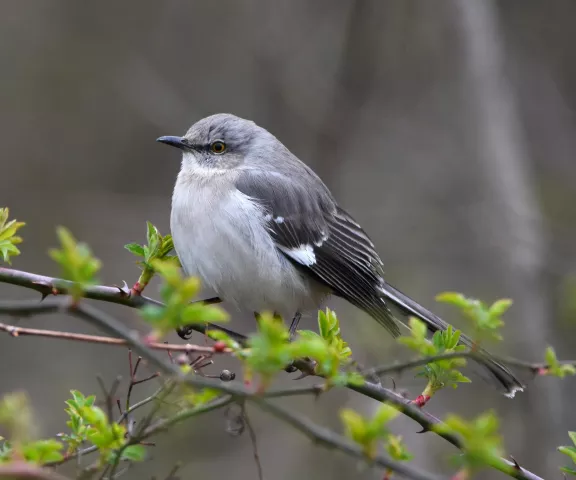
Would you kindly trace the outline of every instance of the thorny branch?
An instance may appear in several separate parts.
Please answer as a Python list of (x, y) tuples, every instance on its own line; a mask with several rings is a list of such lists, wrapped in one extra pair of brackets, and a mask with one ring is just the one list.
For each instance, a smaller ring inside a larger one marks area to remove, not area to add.
[[(102, 344), (116, 346), (129, 346), (129, 342), (123, 339), (118, 338), (83, 334), (61, 331), (20, 327), (3, 323), (0, 323), (0, 331), (4, 331), (14, 337), (25, 336), (37, 336), (92, 343)], [(230, 353), (230, 349), (220, 349), (216, 351), (213, 347), (187, 344), (186, 345), (155, 342), (147, 342), (148, 348), (155, 350), (164, 350), (172, 352), (197, 353), (215, 354)]]
[[(360, 458), (365, 458), (361, 449), (344, 438), (270, 402), (268, 398), (301, 394), (319, 394), (326, 389), (322, 384), (267, 392), (259, 397), (236, 382), (226, 384), (198, 375), (186, 376), (172, 362), (167, 362), (155, 352), (153, 347), (112, 317), (85, 303), (75, 304), (65, 297), (48, 299), (41, 303), (26, 301), (14, 302), (6, 301), (0, 302), (0, 314), (23, 316), (65, 311), (85, 320), (103, 330), (123, 345), (128, 345), (162, 373), (171, 376), (177, 382), (198, 388), (211, 388), (221, 391), (226, 395), (198, 409), (190, 409), (148, 427), (139, 435), (130, 440), (136, 443), (189, 417), (223, 406), (240, 399), (251, 401), (285, 421), (319, 442)], [(462, 448), (462, 442), (458, 436), (438, 431), (433, 428), (442, 422), (432, 415), (413, 405), (410, 400), (377, 384), (365, 381), (363, 385), (347, 385), (348, 388), (378, 401), (392, 404), (405, 415), (420, 424), (423, 432), (432, 431), (458, 448)], [(63, 287), (71, 283), (55, 278), (42, 276), (0, 267), (0, 282), (13, 284), (39, 291), (45, 297), (49, 295), (63, 295), (68, 291)], [(160, 304), (155, 300), (142, 296), (130, 296), (126, 289), (117, 287), (95, 286), (89, 287), (85, 294), (87, 298), (138, 308), (148, 303)], [(524, 480), (543, 480), (511, 460), (501, 459), (493, 463), (493, 467), (517, 479)], [(378, 457), (374, 462), (378, 465), (404, 474), (411, 478), (433, 479), (429, 474), (415, 470), (409, 466)], [(367, 373), (384, 373), (397, 372), (429, 363), (432, 359), (428, 358), (372, 369)], [(193, 329), (203, 334), (208, 329), (221, 329), (241, 343), (246, 342), (246, 337), (238, 333), (215, 325), (208, 324), (204, 326), (195, 325)], [(507, 359), (507, 362), (536, 372), (547, 365)], [(165, 344), (157, 344), (165, 350), (189, 351), (187, 345), (168, 349)], [(156, 394), (133, 406), (130, 412), (155, 399)], [(472, 356), (472, 352), (462, 352), (466, 355), (440, 356), (434, 359)], [(19, 329), (19, 333), (24, 335), (23, 331), (35, 329)], [(86, 449), (81, 454), (89, 453), (94, 450)], [(303, 369), (309, 368), (305, 361)], [(10, 332), (5, 327), (0, 329)], [(127, 410), (123, 415), (129, 415)], [(572, 364), (576, 362), (563, 362)]]
[[(163, 430), (192, 416), (221, 407), (239, 399), (257, 403), (262, 408), (275, 412), (275, 407), (266, 399), (261, 397), (237, 382), (226, 383), (197, 375), (186, 375), (175, 365), (166, 361), (155, 351), (149, 349), (144, 341), (136, 334), (107, 314), (89, 305), (73, 302), (67, 297), (45, 299), (42, 303), (31, 301), (0, 301), (0, 314), (9, 314), (19, 316), (25, 316), (58, 312), (65, 312), (83, 319), (108, 333), (126, 340), (135, 351), (161, 372), (173, 378), (175, 382), (195, 388), (211, 388), (219, 391), (226, 395), (204, 406), (181, 411), (174, 416), (150, 426), (135, 436), (130, 438), (128, 444), (136, 444)], [(279, 418), (291, 424), (300, 426), (299, 430), (321, 443), (338, 449), (365, 461), (365, 455), (361, 448), (351, 443), (344, 437), (315, 425), (309, 420), (294, 413), (287, 414), (285, 410)], [(382, 456), (378, 456), (373, 461), (378, 465), (403, 474), (409, 478), (417, 480), (434, 480), (438, 478), (421, 471), (409, 465), (405, 465)], [(313, 430), (307, 431), (305, 426), (316, 426)]]

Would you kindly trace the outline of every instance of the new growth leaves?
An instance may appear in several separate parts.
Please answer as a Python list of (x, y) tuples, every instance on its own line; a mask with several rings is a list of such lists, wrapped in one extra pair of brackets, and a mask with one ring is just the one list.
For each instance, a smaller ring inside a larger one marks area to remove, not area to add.
[(502, 336), (499, 331), (504, 325), (502, 318), (503, 314), (512, 306), (512, 300), (508, 299), (500, 299), (489, 306), (480, 300), (466, 297), (460, 293), (450, 292), (444, 292), (436, 297), (437, 301), (450, 304), (456, 306), (471, 323), (474, 331), (474, 336), (471, 338), (478, 344), (484, 340), (491, 339), (502, 341)]
[(170, 261), (178, 264), (178, 258), (174, 255), (169, 255), (174, 248), (171, 234), (162, 236), (158, 230), (151, 222), (147, 222), (147, 243), (142, 245), (135, 243), (129, 243), (123, 247), (136, 256), (142, 258), (138, 263), (139, 267), (141, 268), (142, 272), (137, 282), (132, 289), (134, 293), (141, 294), (150, 281), (154, 274), (154, 262), (158, 260)]
[(311, 331), (298, 331), (298, 337), (290, 342), (288, 329), (282, 320), (269, 313), (262, 313), (258, 320), (259, 330), (250, 337), (245, 347), (240, 346), (237, 342), (223, 332), (217, 331), (209, 331), (208, 335), (214, 339), (223, 342), (226, 347), (231, 348), (239, 359), (244, 363), (246, 380), (250, 382), (255, 375), (259, 375), (261, 382), (258, 389), (264, 390), (275, 375), (281, 371), (292, 362), (301, 359), (309, 358), (315, 374), (321, 375), (327, 379), (327, 386), (351, 383), (361, 384), (363, 380), (361, 376), (352, 369), (351, 351), (347, 344), (341, 337), (338, 319), (332, 310), (326, 309), (325, 313), (320, 310), (318, 317), (319, 333)]
[(0, 443), (0, 464), (19, 460), (38, 465), (42, 465), (49, 462), (58, 462), (64, 458), (62, 451), (64, 447), (63, 443), (55, 439), (45, 439), (37, 440), (33, 439), (34, 433), (34, 420), (27, 396), (20, 392), (4, 395), (0, 402), (0, 424), (7, 433), (9, 439)]
[(490, 411), (479, 415), (475, 420), (467, 421), (457, 415), (449, 414), (446, 418), (444, 422), (433, 427), (436, 432), (455, 434), (460, 437), (462, 445), (462, 452), (458, 455), (454, 457), (454, 461), (463, 469), (469, 473), (474, 472), (483, 467), (500, 463), (503, 452), (502, 439), (498, 432), (499, 424), (498, 418), (494, 412)]
[(93, 256), (88, 244), (77, 242), (68, 229), (59, 226), (57, 233), (61, 245), (61, 249), (51, 249), (49, 253), (52, 259), (58, 263), (62, 271), (62, 277), (74, 283), (67, 288), (75, 300), (77, 300), (82, 297), (85, 287), (97, 284), (96, 274), (100, 270), (101, 262)]
[[(458, 344), (460, 337), (460, 331), (456, 330), (450, 325), (445, 331), (436, 331), (430, 341), (427, 337), (428, 330), (425, 324), (412, 316), (410, 320), (410, 335), (399, 337), (398, 342), (405, 345), (425, 357), (432, 357), (441, 355), (466, 351), (466, 347)], [(469, 383), (470, 379), (463, 375), (459, 369), (466, 365), (466, 360), (462, 358), (451, 358), (434, 360), (422, 367), (416, 375), (427, 379), (428, 383), (423, 395), (430, 397), (439, 390), (446, 387), (456, 388), (459, 383)]]
[(576, 375), (576, 367), (571, 364), (564, 364), (559, 361), (553, 348), (550, 345), (545, 352), (545, 360), (546, 366), (539, 368), (537, 373), (541, 375), (548, 375), (563, 378), (568, 375)]
[[(567, 446), (562, 446), (558, 447), (558, 451), (569, 457), (572, 462), (576, 467), (576, 432), (570, 431), (568, 434), (573, 445)], [(571, 474), (576, 476), (576, 469), (573, 467), (561, 467), (560, 470), (565, 473)]]
[(355, 411), (351, 409), (341, 409), (340, 414), (341, 420), (344, 426), (346, 436), (353, 441), (361, 446), (366, 456), (370, 459), (374, 458), (378, 451), (378, 445), (381, 441), (391, 458), (401, 461), (407, 461), (412, 459), (412, 455), (408, 452), (402, 441), (401, 437), (391, 434), (388, 428), (388, 423), (399, 415), (398, 410), (386, 404), (382, 404), (378, 408), (376, 412), (372, 418), (366, 418)]
[(16, 235), (18, 230), (26, 224), (15, 220), (8, 221), (9, 213), (9, 208), (0, 208), (0, 258), (6, 263), (11, 264), (10, 257), (20, 255), (20, 250), (15, 246), (22, 242), (22, 238)]
[(66, 401), (66, 409), (69, 419), (66, 423), (71, 432), (58, 435), (68, 445), (67, 454), (75, 453), (79, 447), (85, 443), (93, 445), (98, 449), (101, 465), (112, 463), (120, 460), (141, 461), (145, 459), (145, 448), (141, 445), (132, 445), (128, 444), (127, 430), (125, 425), (110, 420), (102, 409), (95, 405), (95, 396), (86, 397), (79, 391), (71, 390), (72, 398)]
[(177, 328), (193, 324), (212, 322), (223, 322), (228, 319), (228, 315), (222, 309), (215, 305), (206, 305), (201, 302), (190, 303), (200, 290), (200, 281), (194, 277), (183, 277), (178, 266), (173, 262), (154, 259), (150, 262), (153, 269), (159, 273), (163, 281), (160, 291), (163, 305), (146, 305), (141, 311), (143, 318), (151, 324), (153, 328), (152, 337), (157, 339)]

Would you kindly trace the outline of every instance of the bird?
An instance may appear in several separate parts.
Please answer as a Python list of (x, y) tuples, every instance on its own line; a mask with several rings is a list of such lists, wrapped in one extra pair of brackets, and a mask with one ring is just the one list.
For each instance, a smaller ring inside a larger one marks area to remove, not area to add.
[[(257, 314), (268, 311), (292, 320), (290, 331), (291, 339), (296, 331), (302, 314), (320, 308), (330, 295), (341, 297), (370, 316), (396, 338), (400, 333), (399, 325), (406, 324), (411, 315), (425, 323), (430, 333), (448, 329), (447, 323), (385, 280), (383, 263), (367, 233), (338, 203), (328, 188), (315, 172), (297, 157), (275, 135), (251, 121), (226, 112), (205, 117), (193, 124), (183, 136), (162, 136), (156, 140), (182, 151), (181, 164), (172, 195), (170, 226), (175, 250), (186, 275), (199, 277), (203, 283), (214, 290), (220, 299)], [(484, 350), (477, 348), (484, 366), (490, 374), (493, 385), (510, 398), (525, 387), (509, 369)], [(472, 341), (463, 335), (459, 338), (462, 344), (473, 347)]]

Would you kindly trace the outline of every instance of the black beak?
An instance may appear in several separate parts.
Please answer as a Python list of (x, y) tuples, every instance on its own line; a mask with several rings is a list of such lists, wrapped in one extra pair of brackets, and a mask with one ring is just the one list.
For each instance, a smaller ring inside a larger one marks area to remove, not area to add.
[(183, 141), (182, 137), (174, 136), (161, 136), (163, 137), (159, 137), (156, 141), (162, 143), (175, 147), (179, 149), (184, 149), (188, 147), (183, 143)]

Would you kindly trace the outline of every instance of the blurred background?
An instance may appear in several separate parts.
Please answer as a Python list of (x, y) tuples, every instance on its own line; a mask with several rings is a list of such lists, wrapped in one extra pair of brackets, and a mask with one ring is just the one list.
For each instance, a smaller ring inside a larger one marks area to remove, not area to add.
[[(229, 112), (251, 119), (270, 130), (323, 178), (340, 202), (371, 234), (383, 259), (390, 282), (460, 326), (456, 312), (433, 301), (437, 293), (452, 289), (490, 302), (506, 295), (516, 302), (506, 318), (505, 342), (493, 350), (529, 360), (541, 361), (546, 345), (553, 344), (561, 358), (574, 357), (576, 306), (576, 116), (576, 2), (528, 0), (363, 0), (270, 2), (266, 0), (81, 2), (54, 0), (50, 2), (2, 2), (0, 21), (0, 205), (10, 207), (12, 216), (25, 221), (23, 255), (15, 259), (14, 268), (57, 275), (46, 249), (56, 245), (55, 226), (67, 225), (78, 238), (89, 243), (104, 265), (100, 278), (105, 284), (133, 283), (139, 274), (133, 257), (121, 247), (130, 241), (144, 241), (146, 219), (168, 233), (171, 190), (179, 167), (178, 152), (154, 142), (162, 134), (182, 135), (192, 123), (215, 112)], [(493, 407), (500, 414), (507, 451), (522, 465), (555, 479), (564, 460), (555, 447), (568, 442), (567, 430), (576, 430), (575, 380), (527, 379), (530, 388), (513, 400), (505, 399), (476, 378), (474, 384), (438, 394), (428, 409), (439, 416), (451, 410), (468, 417)], [(118, 348), (0, 336), (0, 394), (25, 388), (34, 403), (39, 433), (49, 436), (65, 429), (63, 407), (71, 388), (98, 395), (97, 373), (109, 382), (128, 371), (127, 352)], [(158, 437), (150, 461), (131, 470), (124, 479), (164, 478), (176, 461), (182, 460), (181, 478), (257, 478), (249, 436), (230, 437), (222, 412), (214, 412)], [(383, 473), (358, 467), (350, 458), (324, 450), (262, 412), (251, 410), (266, 479), (377, 479)], [(334, 301), (346, 337), (358, 361), (373, 366), (405, 355), (375, 323), (342, 302)], [(452, 472), (448, 458), (457, 452), (438, 437), (417, 434), (418, 425), (403, 418), (394, 425), (416, 457), (413, 463), (437, 472)], [(378, 404), (350, 392), (331, 392), (319, 399), (293, 398), (284, 403), (339, 431), (338, 409), (349, 405), (369, 415)], [(55, 316), (27, 320), (21, 324), (97, 333), (77, 320)], [(102, 304), (129, 325), (143, 328), (134, 310)], [(232, 328), (247, 333), (255, 327), (250, 314), (233, 312)], [(0, 298), (37, 298), (33, 292), (0, 284)], [(409, 373), (395, 382), (416, 396), (424, 386)], [(315, 320), (309, 315), (303, 328), (316, 328)], [(157, 297), (157, 285), (151, 285), (147, 294)], [(503, 478), (491, 471), (483, 478)], [(292, 384), (287, 374), (279, 383)]]

